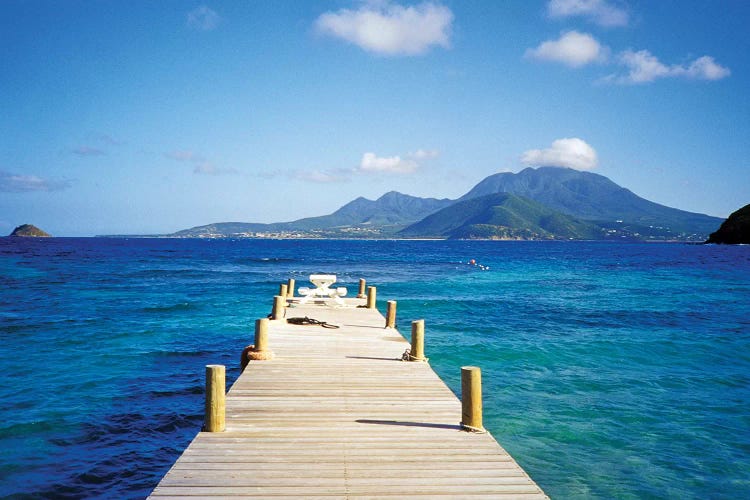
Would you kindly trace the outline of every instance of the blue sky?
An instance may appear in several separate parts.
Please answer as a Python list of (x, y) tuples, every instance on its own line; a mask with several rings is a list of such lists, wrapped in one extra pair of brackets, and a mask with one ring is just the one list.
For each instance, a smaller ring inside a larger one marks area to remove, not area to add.
[(163, 233), (219, 221), (274, 222), (327, 214), (358, 196), (374, 199), (391, 190), (424, 197), (459, 197), (487, 175), (541, 165), (566, 166), (602, 174), (645, 198), (671, 207), (723, 217), (750, 202), (750, 3), (744, 0), (693, 0), (342, 1), (60, 1), (5, 0), (0, 8), (0, 235), (29, 222), (57, 235), (80, 236), (119, 233)]

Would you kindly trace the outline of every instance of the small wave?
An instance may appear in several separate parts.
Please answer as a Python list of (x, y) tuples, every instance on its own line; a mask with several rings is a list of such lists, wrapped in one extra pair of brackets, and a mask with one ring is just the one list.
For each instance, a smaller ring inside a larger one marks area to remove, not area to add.
[(271, 264), (282, 263), (289, 263), (298, 261), (298, 259), (289, 258), (269, 257), (248, 257), (244, 258), (239, 258), (234, 262), (242, 264), (253, 263)]
[(154, 306), (146, 307), (141, 310), (144, 312), (155, 312), (159, 313), (181, 311), (193, 310), (198, 308), (194, 304), (187, 302), (182, 302), (173, 305), (167, 306)]

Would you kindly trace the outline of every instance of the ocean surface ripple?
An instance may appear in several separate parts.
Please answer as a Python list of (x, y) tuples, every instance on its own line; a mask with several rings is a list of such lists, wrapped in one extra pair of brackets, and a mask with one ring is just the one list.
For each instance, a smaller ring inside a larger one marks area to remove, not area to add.
[[(0, 354), (4, 367), (0, 389), (0, 496), (14, 498), (145, 498), (202, 426), (204, 365), (226, 364), (228, 385), (238, 376), (238, 354), (252, 339), (253, 321), (269, 312), (278, 284), (292, 277), (302, 286), (311, 272), (333, 273), (353, 293), (361, 276), (377, 287), (382, 311), (385, 299), (398, 300), (400, 330), (407, 336), (411, 319), (426, 319), (426, 350), (432, 366), (458, 394), (461, 365), (479, 365), (483, 372), (485, 426), (552, 498), (741, 498), (750, 492), (750, 247), (579, 242), (328, 241), (0, 238)], [(471, 258), (489, 269), (467, 264)]]

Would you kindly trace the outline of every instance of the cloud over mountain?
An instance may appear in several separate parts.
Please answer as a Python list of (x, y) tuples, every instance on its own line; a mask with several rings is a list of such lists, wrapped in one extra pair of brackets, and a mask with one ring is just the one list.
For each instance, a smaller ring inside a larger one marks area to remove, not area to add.
[(568, 167), (577, 170), (593, 170), (598, 164), (598, 159), (596, 151), (588, 144), (580, 138), (562, 138), (554, 141), (548, 149), (534, 149), (524, 152), (521, 157), (521, 162), (528, 165), (535, 166), (547, 166)]
[(365, 152), (361, 160), (358, 170), (362, 172), (372, 173), (376, 172), (381, 173), (409, 174), (415, 172), (420, 165), (415, 160), (403, 158), (399, 156), (387, 157), (378, 157), (375, 153), (369, 152)]

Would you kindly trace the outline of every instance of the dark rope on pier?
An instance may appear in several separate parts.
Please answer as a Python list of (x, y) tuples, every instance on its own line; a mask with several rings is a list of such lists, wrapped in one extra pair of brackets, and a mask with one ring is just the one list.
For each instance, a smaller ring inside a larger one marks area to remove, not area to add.
[(429, 358), (426, 357), (422, 358), (418, 358), (411, 355), (411, 351), (408, 347), (402, 355), (401, 361), (419, 361), (428, 362)]
[(320, 321), (313, 318), (305, 317), (295, 317), (291, 318), (287, 318), (287, 323), (299, 325), (318, 325), (324, 328), (335, 329), (341, 328), (338, 325), (330, 324), (324, 321)]

